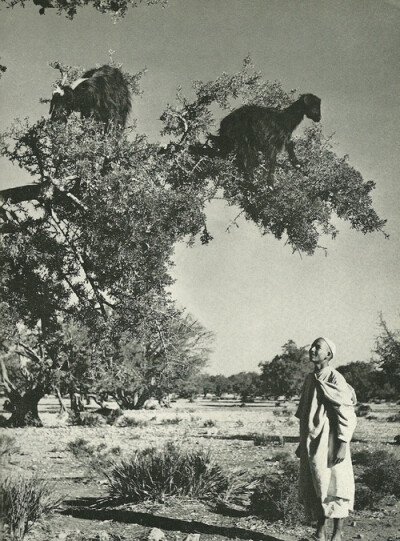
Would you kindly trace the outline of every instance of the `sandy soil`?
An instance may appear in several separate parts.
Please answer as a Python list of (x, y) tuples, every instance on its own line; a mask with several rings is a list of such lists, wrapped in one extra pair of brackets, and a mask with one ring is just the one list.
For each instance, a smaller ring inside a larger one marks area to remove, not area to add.
[[(237, 404), (199, 400), (193, 404), (181, 400), (167, 410), (128, 412), (129, 416), (148, 422), (147, 426), (139, 427), (104, 426), (96, 428), (71, 426), (57, 417), (57, 402), (52, 396), (41, 402), (41, 417), (45, 426), (41, 428), (2, 429), (1, 433), (14, 437), (20, 449), (2, 469), (3, 475), (19, 473), (25, 475), (34, 474), (54, 482), (55, 490), (63, 496), (63, 505), (25, 538), (35, 541), (65, 540), (68, 535), (78, 531), (90, 538), (105, 532), (116, 535), (128, 540), (145, 539), (152, 527), (162, 528), (167, 540), (184, 540), (189, 533), (199, 533), (202, 541), (234, 539), (251, 539), (292, 541), (304, 538), (311, 539), (311, 528), (301, 525), (291, 529), (279, 523), (271, 524), (245, 512), (246, 501), (242, 500), (240, 509), (216, 509), (204, 502), (171, 498), (162, 503), (99, 508), (99, 501), (106, 496), (106, 481), (77, 460), (67, 448), (69, 442), (83, 438), (96, 445), (102, 443), (109, 447), (120, 446), (122, 457), (136, 449), (152, 446), (160, 447), (170, 440), (192, 447), (202, 447), (210, 450), (218, 462), (228, 471), (235, 474), (244, 471), (251, 476), (256, 476), (276, 467), (274, 456), (279, 450), (294, 454), (299, 426), (294, 418), (274, 415), (274, 403), (253, 404), (242, 408)], [(400, 541), (400, 502), (372, 511), (357, 512), (347, 519), (345, 539), (362, 539), (366, 541)], [(353, 450), (366, 449), (390, 449), (400, 458), (400, 447), (393, 445), (394, 437), (400, 433), (399, 423), (389, 423), (384, 420), (400, 408), (393, 404), (372, 404), (374, 420), (360, 418), (352, 446)], [(269, 445), (256, 447), (251, 437), (252, 433), (278, 436)], [(294, 410), (294, 404), (288, 404), (289, 409)]]

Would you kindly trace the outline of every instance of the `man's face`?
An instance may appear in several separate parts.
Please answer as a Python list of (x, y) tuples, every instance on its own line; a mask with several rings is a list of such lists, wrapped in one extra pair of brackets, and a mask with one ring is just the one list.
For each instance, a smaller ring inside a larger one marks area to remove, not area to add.
[(330, 356), (331, 351), (327, 343), (321, 338), (319, 338), (313, 342), (309, 351), (309, 355), (310, 361), (317, 364), (325, 361), (330, 359), (331, 355)]

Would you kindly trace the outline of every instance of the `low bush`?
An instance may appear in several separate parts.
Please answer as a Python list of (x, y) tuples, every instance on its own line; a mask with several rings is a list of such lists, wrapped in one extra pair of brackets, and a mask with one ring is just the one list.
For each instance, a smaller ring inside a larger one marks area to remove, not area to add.
[(385, 450), (373, 451), (366, 449), (357, 452), (353, 454), (353, 463), (361, 469), (356, 486), (356, 494), (355, 503), (356, 509), (373, 508), (384, 498), (389, 496), (400, 497), (400, 461), (391, 453)]
[(105, 417), (101, 415), (96, 413), (86, 412), (70, 412), (69, 416), (69, 420), (70, 424), (77, 426), (92, 427), (97, 427), (104, 426), (107, 422)]
[(166, 425), (175, 425), (181, 423), (183, 419), (177, 416), (176, 417), (163, 419), (161, 424)]
[(382, 452), (369, 463), (361, 475), (359, 480), (372, 490), (379, 491), (386, 495), (392, 495), (400, 498), (400, 462), (393, 454), (386, 452), (386, 456), (382, 456), (383, 452)]
[(270, 521), (282, 520), (284, 524), (288, 525), (297, 524), (304, 520), (304, 514), (303, 509), (298, 500), (298, 460), (291, 457), (288, 454), (280, 453), (275, 457), (279, 463), (279, 471), (263, 475), (260, 479), (251, 497), (250, 504), (250, 509), (252, 513)]
[(366, 404), (359, 404), (355, 409), (356, 416), (359, 417), (365, 417), (371, 413), (372, 411), (372, 409), (370, 405)]
[(400, 422), (400, 413), (396, 413), (396, 414), (389, 416), (387, 419), (388, 422)]
[(13, 541), (21, 541), (36, 522), (51, 511), (60, 504), (61, 498), (54, 494), (54, 487), (44, 480), (34, 477), (30, 478), (16, 477), (11, 477), (0, 481), (0, 489), (1, 513), (7, 525), (8, 533), (10, 537)]
[(77, 438), (76, 440), (70, 441), (67, 445), (67, 449), (72, 452), (75, 458), (83, 464), (91, 475), (94, 473), (103, 474), (116, 464), (116, 460), (121, 456), (121, 448), (118, 446), (110, 448), (105, 444), (103, 443), (96, 445), (91, 444), (83, 438)]
[(274, 409), (273, 411), (273, 415), (278, 417), (282, 416), (283, 417), (290, 417), (293, 415), (293, 411), (286, 407), (285, 407), (281, 409)]
[(116, 466), (107, 474), (110, 496), (115, 499), (135, 503), (146, 500), (163, 500), (165, 496), (188, 496), (202, 498), (214, 498), (229, 490), (231, 480), (213, 460), (208, 452), (203, 450), (185, 451), (170, 442), (161, 450), (150, 448), (136, 451), (133, 456)]
[(19, 452), (19, 447), (16, 443), (16, 441), (14, 437), (4, 434), (0, 434), (0, 461), (8, 460), (11, 456), (11, 455), (15, 454)]
[(203, 427), (216, 427), (217, 425), (216, 421), (211, 419), (207, 419), (209, 420), (205, 420), (203, 424)]
[(118, 426), (123, 427), (133, 427), (142, 428), (148, 426), (148, 421), (144, 420), (138, 420), (134, 418), (123, 415), (122, 417), (119, 417), (118, 422)]
[(261, 434), (254, 434), (252, 438), (255, 446), (259, 446), (280, 445), (284, 445), (284, 436), (272, 435), (268, 435), (263, 433)]
[(357, 482), (355, 488), (355, 499), (354, 506), (355, 510), (373, 509), (377, 506), (384, 496), (381, 492), (377, 492), (373, 490), (361, 483)]
[(121, 424), (119, 422), (123, 414), (120, 408), (117, 409), (112, 409), (108, 414), (106, 417), (106, 423), (109, 425)]

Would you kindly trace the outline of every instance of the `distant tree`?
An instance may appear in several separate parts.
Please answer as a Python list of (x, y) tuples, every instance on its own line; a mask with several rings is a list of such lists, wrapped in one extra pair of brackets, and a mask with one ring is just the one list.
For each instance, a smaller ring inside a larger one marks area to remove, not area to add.
[(356, 361), (343, 366), (339, 366), (338, 370), (345, 378), (350, 385), (355, 389), (358, 401), (365, 402), (373, 398), (381, 397), (382, 393), (383, 374), (377, 370), (376, 365), (371, 362), (366, 362)]
[(262, 384), (261, 375), (256, 372), (239, 372), (241, 373), (234, 374), (228, 377), (231, 382), (233, 392), (240, 397), (243, 402), (247, 401), (261, 395), (262, 393)]
[(221, 374), (217, 374), (219, 375), (214, 375), (210, 376), (210, 381), (214, 388), (214, 392), (217, 397), (220, 398), (224, 394), (230, 393), (232, 390), (232, 385), (230, 379), (225, 376)]
[[(126, 14), (128, 7), (136, 7), (140, 4), (144, 3), (149, 5), (158, 4), (165, 6), (168, 0), (33, 0), (34, 4), (38, 6), (40, 15), (44, 15), (47, 9), (56, 8), (58, 15), (66, 15), (69, 19), (73, 19), (77, 13), (79, 8), (90, 6), (102, 13), (106, 13), (110, 14), (115, 18), (123, 18)], [(12, 8), (18, 5), (24, 7), (28, 0), (1, 0), (7, 7)]]
[(207, 384), (209, 377), (208, 375), (201, 373), (197, 373), (184, 380), (177, 382), (173, 390), (178, 396), (180, 398), (184, 398), (193, 400), (200, 396), (204, 396), (204, 390)]
[(283, 395), (289, 398), (300, 393), (304, 380), (305, 375), (310, 372), (312, 368), (308, 355), (308, 348), (304, 347), (297, 347), (294, 341), (290, 340), (282, 347), (282, 353), (274, 357), (271, 362), (265, 361), (259, 363), (261, 370), (261, 379), (263, 386), (264, 395), (278, 397), (276, 396)]
[(377, 338), (374, 352), (376, 355), (380, 368), (385, 376), (386, 380), (395, 391), (394, 396), (399, 396), (400, 390), (400, 329), (389, 329), (389, 328), (381, 313), (379, 323), (381, 331)]
[[(263, 167), (251, 178), (244, 178), (236, 168), (233, 156), (226, 159), (204, 155), (205, 141), (215, 122), (210, 107), (230, 108), (235, 101), (281, 107), (293, 101), (293, 93), (286, 94), (278, 83), (265, 82), (246, 58), (242, 70), (233, 75), (223, 74), (213, 82), (194, 82), (194, 100), (178, 92), (177, 104), (167, 106), (162, 116), (164, 124), (162, 135), (171, 139), (165, 148), (130, 129), (120, 134), (106, 132), (100, 123), (72, 115), (66, 124), (55, 123), (43, 118), (31, 125), (28, 120), (16, 122), (1, 139), (2, 155), (32, 175), (34, 184), (1, 190), (0, 224), (2, 236), (0, 246), (1, 300), (14, 314), (14, 322), (28, 331), (29, 341), (23, 344), (14, 332), (14, 343), (20, 362), (31, 368), (18, 397), (12, 393), (12, 382), (5, 363), (1, 378), (9, 387), (21, 426), (36, 414), (38, 399), (51, 390), (68, 354), (66, 324), (87, 329), (91, 367), (83, 369), (96, 374), (98, 366), (122, 385), (129, 385), (129, 404), (136, 385), (148, 393), (153, 384), (142, 380), (137, 365), (152, 367), (149, 371), (162, 392), (170, 367), (179, 365), (173, 350), (179, 326), (187, 323), (168, 292), (173, 281), (170, 272), (175, 244), (182, 241), (209, 243), (213, 237), (207, 228), (205, 210), (207, 203), (222, 196), (249, 220), (254, 221), (263, 234), (271, 233), (280, 240), (284, 236), (293, 250), (311, 254), (318, 248), (320, 234), (336, 235), (338, 230), (330, 223), (332, 212), (349, 221), (352, 227), (365, 233), (380, 230), (384, 224), (372, 208), (370, 195), (375, 183), (364, 181), (359, 173), (332, 152), (329, 141), (313, 126), (297, 142), (298, 155), (304, 163), (301, 170), (294, 170), (283, 155), (276, 172), (274, 191), (268, 189)], [(213, 382), (218, 395), (230, 388), (230, 382), (222, 377)], [(141, 73), (126, 78), (135, 94)], [(78, 6), (86, 2), (68, 2), (68, 6)], [(122, 375), (129, 370), (135, 381)], [(71, 68), (68, 73), (77, 74), (77, 68)], [(156, 358), (160, 369), (153, 367)]]
[(180, 319), (172, 318), (147, 341), (143, 340), (132, 339), (129, 332), (122, 336), (118, 348), (118, 353), (111, 356), (104, 357), (100, 355), (95, 363), (91, 363), (91, 371), (95, 370), (95, 377), (92, 387), (98, 393), (106, 392), (113, 397), (121, 409), (141, 409), (148, 398), (155, 398), (163, 403), (169, 394), (184, 389), (188, 390), (208, 361), (213, 335), (189, 316), (182, 314)]

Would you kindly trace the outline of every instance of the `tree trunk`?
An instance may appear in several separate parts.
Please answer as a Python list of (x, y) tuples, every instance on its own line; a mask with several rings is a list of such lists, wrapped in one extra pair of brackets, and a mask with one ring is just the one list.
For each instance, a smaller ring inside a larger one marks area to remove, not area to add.
[(14, 392), (11, 402), (12, 415), (7, 422), (7, 426), (12, 427), (23, 427), (30, 426), (41, 427), (43, 426), (38, 413), (38, 403), (44, 395), (43, 391), (40, 389), (34, 389), (27, 391), (24, 395), (20, 395)]
[(76, 392), (70, 392), (71, 409), (74, 414), (78, 414), (86, 409), (85, 408), (82, 398), (81, 394)]

